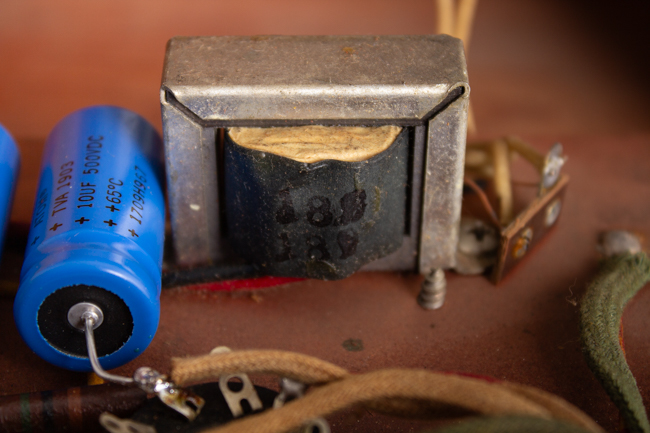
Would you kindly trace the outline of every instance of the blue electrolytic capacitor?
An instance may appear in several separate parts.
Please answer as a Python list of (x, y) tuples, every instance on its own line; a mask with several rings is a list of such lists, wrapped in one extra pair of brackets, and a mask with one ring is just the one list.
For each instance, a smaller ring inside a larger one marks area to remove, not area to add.
[(20, 158), (18, 149), (12, 137), (4, 127), (0, 124), (0, 257), (1, 257), (4, 241), (4, 235), (9, 221), (20, 165)]
[(67, 317), (80, 305), (92, 304), (103, 312), (103, 322), (94, 331), (99, 359), (105, 369), (115, 368), (135, 358), (150, 344), (158, 326), (164, 232), (164, 200), (162, 186), (162, 145), (160, 137), (151, 125), (136, 113), (113, 106), (96, 106), (77, 111), (64, 118), (53, 130), (47, 140), (19, 289), (14, 303), (14, 315), (20, 333), (29, 346), (44, 359), (56, 365), (73, 370), (91, 371), (84, 332)]

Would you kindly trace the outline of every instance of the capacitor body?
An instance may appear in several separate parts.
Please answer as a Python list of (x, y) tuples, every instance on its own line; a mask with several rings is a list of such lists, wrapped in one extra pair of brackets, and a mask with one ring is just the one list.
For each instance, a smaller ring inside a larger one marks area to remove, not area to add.
[(20, 158), (18, 149), (14, 140), (4, 127), (0, 124), (0, 256), (1, 258), (4, 241), (4, 236), (9, 221), (20, 165)]
[(164, 200), (162, 186), (162, 143), (154, 128), (137, 114), (117, 107), (97, 106), (76, 111), (65, 118), (51, 131), (45, 147), (39, 184), (20, 283), (14, 306), (14, 315), (19, 331), (26, 342), (39, 356), (56, 365), (72, 370), (91, 371), (87, 354), (84, 333), (70, 324), (66, 316), (70, 308), (80, 302), (94, 303), (102, 309), (105, 321), (94, 331), (100, 362), (105, 369), (115, 368), (135, 358), (149, 345), (156, 331), (159, 318), (159, 303), (164, 235)]

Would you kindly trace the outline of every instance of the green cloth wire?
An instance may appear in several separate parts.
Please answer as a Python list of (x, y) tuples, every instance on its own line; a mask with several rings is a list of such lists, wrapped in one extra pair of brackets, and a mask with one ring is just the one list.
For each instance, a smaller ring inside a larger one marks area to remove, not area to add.
[(644, 252), (636, 254), (623, 254), (606, 259), (600, 272), (594, 280), (589, 284), (581, 305), (581, 343), (587, 363), (592, 371), (620, 411), (628, 431), (650, 433), (650, 425), (636, 381), (629, 368), (619, 341), (621, 319), (625, 305), (650, 279), (650, 260)]

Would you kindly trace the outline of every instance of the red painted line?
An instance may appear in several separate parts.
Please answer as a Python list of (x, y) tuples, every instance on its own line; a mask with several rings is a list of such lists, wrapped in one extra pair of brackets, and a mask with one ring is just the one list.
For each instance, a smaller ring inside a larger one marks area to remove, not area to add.
[(254, 290), (297, 282), (305, 280), (304, 278), (274, 277), (270, 275), (265, 277), (237, 280), (231, 280), (214, 282), (191, 285), (184, 287), (191, 290), (212, 291), (225, 291), (248, 290)]

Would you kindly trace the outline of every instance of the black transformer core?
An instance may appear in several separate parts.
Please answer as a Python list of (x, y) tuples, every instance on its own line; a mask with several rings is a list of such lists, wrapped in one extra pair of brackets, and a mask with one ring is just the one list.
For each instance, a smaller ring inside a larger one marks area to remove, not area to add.
[(246, 148), (236, 144), (226, 133), (225, 148), (225, 193), (227, 230), (234, 250), (246, 260), (260, 266), (267, 275), (314, 278), (330, 280), (346, 278), (365, 264), (390, 254), (401, 246), (405, 230), (405, 217), (409, 153), (408, 132), (405, 127), (389, 148), (367, 160), (355, 162), (333, 160), (305, 163), (270, 153)]

